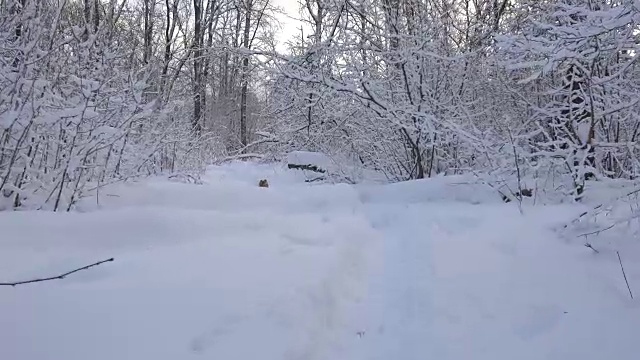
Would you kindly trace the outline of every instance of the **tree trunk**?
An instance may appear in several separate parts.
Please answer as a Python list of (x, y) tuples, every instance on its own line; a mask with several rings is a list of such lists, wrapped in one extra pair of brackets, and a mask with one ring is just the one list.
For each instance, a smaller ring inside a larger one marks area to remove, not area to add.
[[(241, 78), (241, 95), (240, 118), (240, 142), (243, 147), (248, 144), (247, 127), (247, 104), (248, 82), (249, 60), (249, 54), (243, 55)], [(246, 52), (249, 48), (250, 32), (253, 0), (246, 0), (245, 23), (243, 38), (243, 47)]]
[(99, 26), (100, 22), (100, 5), (101, 5), (99, 0), (94, 0), (93, 19), (94, 33), (97, 33), (98, 31)]
[(194, 132), (198, 135), (201, 133), (202, 128), (201, 124), (202, 112), (202, 103), (201, 99), (202, 89), (202, 69), (201, 65), (202, 59), (202, 39), (203, 35), (202, 28), (202, 0), (194, 0), (194, 14), (195, 18), (194, 35), (194, 50), (193, 54), (194, 60), (193, 64), (194, 68), (194, 87), (193, 91), (194, 101), (194, 114), (192, 126)]
[(160, 96), (165, 102), (168, 98), (167, 90), (169, 65), (172, 57), (171, 47), (178, 18), (178, 0), (173, 0), (173, 3), (170, 7), (170, 0), (165, 0), (166, 15), (165, 22), (166, 20), (165, 29), (165, 42), (163, 66), (160, 81)]
[(89, 36), (89, 29), (91, 21), (91, 0), (85, 0), (84, 3), (84, 7), (83, 11), (85, 27), (83, 34), (83, 41), (87, 41)]
[[(143, 62), (146, 66), (149, 62), (151, 57), (152, 51), (153, 20), (154, 11), (155, 5), (155, 0), (144, 0), (144, 29)], [(166, 25), (169, 26), (169, 24)]]

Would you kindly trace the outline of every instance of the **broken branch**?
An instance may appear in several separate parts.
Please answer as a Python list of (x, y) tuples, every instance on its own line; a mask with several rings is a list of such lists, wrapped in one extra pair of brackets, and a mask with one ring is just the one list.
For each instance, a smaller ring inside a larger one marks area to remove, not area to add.
[(616, 251), (619, 261), (624, 279), (630, 295), (631, 299), (633, 299), (633, 295), (624, 269), (619, 252), (620, 251)]
[(105, 260), (104, 260), (79, 268), (70, 271), (56, 276), (28, 280), (15, 282), (10, 282), (0, 283), (0, 286), (14, 286), (26, 284), (46, 281), (59, 279), (63, 279), (67, 276), (80, 271), (88, 269), (92, 267), (97, 266), (104, 263), (114, 261), (114, 258), (110, 258)]

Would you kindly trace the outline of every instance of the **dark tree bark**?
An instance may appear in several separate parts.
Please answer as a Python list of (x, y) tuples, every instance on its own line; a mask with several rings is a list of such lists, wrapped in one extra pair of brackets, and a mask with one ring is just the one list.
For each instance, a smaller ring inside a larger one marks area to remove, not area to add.
[(169, 0), (165, 0), (165, 9), (166, 13), (165, 24), (165, 40), (163, 66), (160, 81), (160, 93), (165, 102), (167, 98), (167, 93), (169, 65), (172, 58), (172, 44), (176, 27), (178, 20), (178, 4), (179, 0), (173, 0), (172, 4)]
[[(241, 82), (241, 95), (240, 118), (240, 142), (243, 147), (248, 144), (247, 127), (247, 104), (248, 82), (249, 60), (249, 55), (245, 54), (242, 59)], [(253, 0), (246, 0), (245, 7), (245, 21), (243, 37), (243, 47), (245, 51), (249, 49), (252, 10), (253, 4)]]
[(195, 19), (193, 52), (194, 82), (193, 97), (194, 95), (194, 113), (192, 127), (196, 134), (200, 134), (202, 129), (202, 88), (203, 84), (202, 73), (202, 49), (203, 41), (202, 20), (203, 16), (202, 7), (202, 0), (194, 0), (194, 13)]
[(97, 33), (100, 23), (100, 0), (94, 0), (93, 15), (93, 21), (94, 33)]
[(144, 0), (144, 33), (143, 56), (143, 62), (146, 66), (149, 62), (151, 57), (152, 51), (153, 24), (153, 20), (155, 7), (155, 0)]

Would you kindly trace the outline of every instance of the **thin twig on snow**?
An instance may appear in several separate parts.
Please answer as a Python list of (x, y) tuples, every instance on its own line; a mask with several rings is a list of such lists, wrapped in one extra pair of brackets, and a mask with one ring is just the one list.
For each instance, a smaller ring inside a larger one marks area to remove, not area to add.
[(631, 299), (633, 299), (633, 295), (628, 281), (626, 275), (621, 259), (619, 252), (620, 251), (616, 251), (619, 261), (625, 282), (629, 292)]
[(73, 270), (56, 276), (47, 277), (15, 282), (8, 282), (0, 283), (0, 286), (10, 286), (14, 287), (18, 285), (54, 280), (59, 279), (63, 279), (67, 276), (82, 270), (86, 270), (92, 267), (97, 266), (104, 263), (114, 261), (114, 258), (111, 258), (104, 260), (79, 268)]

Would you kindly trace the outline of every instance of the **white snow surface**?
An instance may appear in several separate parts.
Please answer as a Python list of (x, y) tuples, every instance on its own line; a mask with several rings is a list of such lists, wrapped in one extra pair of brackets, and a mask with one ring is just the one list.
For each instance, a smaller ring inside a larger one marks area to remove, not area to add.
[[(503, 204), (493, 190), (447, 177), (389, 185), (307, 184), (299, 172), (285, 170), (283, 166), (239, 162), (210, 168), (200, 185), (172, 182), (160, 177), (103, 189), (98, 197), (85, 198), (75, 213), (0, 212), (0, 283), (54, 275), (112, 256), (115, 261), (73, 274), (64, 279), (12, 287), (0, 286), (0, 360), (163, 360), (188, 359), (281, 360), (544, 359), (636, 359), (640, 351), (640, 258), (637, 247), (628, 244), (620, 251), (631, 288), (637, 291), (636, 301), (630, 298), (613, 245), (600, 244), (600, 254), (584, 246), (582, 241), (563, 238), (554, 230), (585, 210), (577, 205), (525, 206), (521, 215), (515, 204)], [(258, 188), (257, 181), (268, 178), (270, 188)]]

